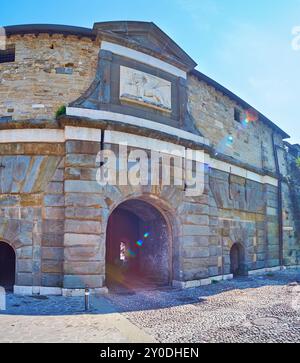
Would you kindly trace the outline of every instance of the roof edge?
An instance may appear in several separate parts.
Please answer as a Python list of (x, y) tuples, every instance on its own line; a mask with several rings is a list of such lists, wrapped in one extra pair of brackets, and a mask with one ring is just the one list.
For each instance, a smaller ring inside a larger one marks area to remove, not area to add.
[(43, 33), (48, 34), (56, 34), (73, 35), (81, 37), (87, 37), (92, 39), (96, 39), (96, 35), (93, 29), (81, 27), (64, 25), (50, 24), (27, 24), (23, 25), (4, 26), (5, 31), (7, 36), (16, 35), (35, 34), (39, 34)]

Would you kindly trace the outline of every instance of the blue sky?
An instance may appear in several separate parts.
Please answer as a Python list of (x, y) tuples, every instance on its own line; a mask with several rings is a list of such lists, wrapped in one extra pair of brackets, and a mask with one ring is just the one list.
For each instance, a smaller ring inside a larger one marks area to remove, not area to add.
[(90, 27), (97, 21), (122, 20), (134, 20), (153, 21), (178, 43), (198, 64), (198, 69), (231, 90), (263, 113), (292, 136), (291, 142), (300, 143), (300, 52), (292, 49), (292, 29), (296, 26), (300, 26), (300, 0), (153, 0), (148, 2), (141, 0), (53, 0), (46, 2), (38, 0), (10, 0), (1, 3), (0, 24), (5, 25), (32, 23), (44, 23), (63, 24)]

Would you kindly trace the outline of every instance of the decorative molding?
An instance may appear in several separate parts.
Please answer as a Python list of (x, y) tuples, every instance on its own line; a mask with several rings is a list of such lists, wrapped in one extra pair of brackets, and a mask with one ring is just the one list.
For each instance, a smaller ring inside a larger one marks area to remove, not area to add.
[(187, 73), (176, 67), (172, 65), (154, 57), (146, 54), (126, 47), (113, 43), (105, 41), (101, 41), (101, 49), (104, 50), (110, 51), (115, 54), (129, 58), (151, 66), (155, 68), (158, 68), (166, 72), (182, 78), (187, 79)]
[(142, 148), (173, 155), (174, 151), (183, 158), (185, 154), (185, 147), (171, 143), (151, 138), (115, 131), (105, 131), (105, 138), (103, 142), (113, 144), (125, 144), (131, 147)]
[(11, 129), (9, 130), (0, 130), (0, 143), (18, 143), (16, 142), (25, 143), (29, 142), (34, 143), (39, 143), (43, 142), (48, 143), (64, 143), (65, 139), (64, 130), (54, 129)]
[(101, 140), (102, 131), (99, 129), (80, 127), (66, 126), (65, 129), (65, 140), (74, 140), (91, 141), (100, 142)]
[(95, 120), (107, 120), (119, 122), (136, 126), (149, 129), (156, 130), (191, 141), (205, 145), (209, 145), (209, 141), (203, 137), (192, 133), (163, 124), (149, 120), (140, 118), (133, 116), (116, 113), (108, 111), (87, 109), (81, 108), (67, 107), (67, 115), (70, 116), (82, 117), (89, 118)]
[[(37, 142), (54, 143), (63, 143), (67, 140), (74, 140), (93, 141), (100, 142), (102, 132), (100, 129), (70, 126), (66, 126), (64, 130), (42, 129), (0, 130), (0, 143), (33, 143)], [(125, 122), (129, 120), (129, 123), (148, 128), (152, 126), (155, 129), (160, 128), (163, 132), (190, 140), (192, 137), (203, 144), (207, 141), (204, 138), (169, 126), (146, 120), (124, 115), (115, 114), (110, 112), (82, 109), (67, 108), (67, 112), (75, 116), (88, 117), (98, 119), (100, 118), (107, 119), (115, 118), (115, 121)], [(185, 152), (185, 148), (179, 145), (147, 137), (114, 131), (105, 131), (105, 143), (119, 143), (126, 142), (128, 146), (137, 147), (142, 147), (146, 149), (164, 152), (172, 154), (175, 151), (190, 158)], [(254, 181), (263, 184), (268, 184), (278, 187), (278, 180), (269, 176), (264, 176), (222, 161), (214, 159), (205, 153), (205, 158), (204, 162), (214, 169), (222, 171)]]

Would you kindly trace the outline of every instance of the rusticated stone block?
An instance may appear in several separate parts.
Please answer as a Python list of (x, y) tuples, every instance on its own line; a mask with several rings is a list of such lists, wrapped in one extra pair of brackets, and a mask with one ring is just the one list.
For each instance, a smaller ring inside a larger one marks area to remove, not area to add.
[(0, 207), (11, 207), (19, 205), (20, 201), (20, 196), (8, 195), (0, 195)]
[(41, 278), (41, 280), (42, 286), (49, 287), (62, 287), (63, 285), (63, 275), (62, 273), (56, 274), (50, 273), (52, 274), (46, 273), (42, 273)]
[(64, 220), (65, 215), (65, 211), (63, 207), (48, 207), (44, 209), (44, 217), (48, 219), (55, 220)]
[(63, 193), (63, 189), (64, 185), (63, 182), (59, 182), (55, 181), (56, 182), (50, 182), (46, 189), (46, 192), (50, 194), (59, 193)]
[(31, 259), (32, 257), (32, 246), (28, 246), (26, 247), (22, 247), (17, 249), (16, 252), (16, 257), (19, 259)]
[(67, 154), (66, 156), (65, 165), (68, 167), (91, 167), (91, 168), (95, 167), (99, 167), (99, 164), (96, 163), (96, 155), (78, 154)]
[(55, 260), (59, 261), (64, 259), (64, 249), (59, 247), (42, 247), (41, 252), (42, 261), (43, 260)]
[(89, 234), (78, 234), (66, 233), (65, 236), (64, 245), (67, 246), (95, 246), (99, 245), (102, 241), (102, 236)]
[(103, 210), (99, 208), (82, 208), (69, 207), (65, 208), (65, 214), (66, 218), (88, 220), (101, 221), (102, 219)]
[(68, 193), (99, 193), (103, 192), (103, 187), (102, 187), (95, 181), (70, 180), (66, 180), (65, 183), (65, 192)]
[(198, 247), (191, 247), (187, 248), (183, 248), (183, 257), (186, 258), (198, 258), (209, 257), (210, 255), (210, 253), (209, 248), (205, 247), (200, 248)]
[(185, 202), (180, 205), (178, 209), (178, 213), (183, 214), (190, 214), (192, 215), (197, 214), (204, 215), (208, 215), (210, 214), (210, 210), (208, 205), (202, 204), (193, 204)]
[(105, 277), (106, 276), (98, 274), (100, 275), (65, 275), (64, 278), (64, 282), (63, 284), (64, 288), (78, 289), (91, 288), (100, 288), (104, 286), (104, 281)]
[(63, 207), (64, 205), (64, 195), (56, 194), (47, 194), (49, 195), (45, 195), (44, 200), (44, 205), (47, 207), (51, 207), (49, 206), (56, 207)]
[(42, 237), (42, 246), (49, 247), (58, 247), (63, 246), (64, 240), (64, 234), (62, 233), (59, 234), (55, 233), (43, 233), (41, 239)]
[(66, 193), (65, 198), (65, 205), (68, 206), (81, 207), (106, 208), (107, 206), (102, 195), (96, 194), (90, 194), (84, 193), (86, 194), (76, 193)]
[(70, 220), (66, 220), (65, 223), (65, 232), (70, 233), (88, 234), (92, 234), (99, 235), (101, 232), (101, 223), (96, 221), (90, 221)]
[(58, 260), (44, 260), (41, 265), (42, 269), (42, 273), (56, 273), (58, 274), (63, 272), (63, 262)]
[(42, 194), (21, 194), (21, 206), (25, 207), (28, 206), (33, 206), (40, 207), (42, 204)]
[(82, 262), (74, 261), (66, 261), (64, 264), (64, 273), (67, 275), (85, 275), (85, 274), (89, 275), (98, 274), (103, 275), (105, 272), (105, 263), (99, 261), (95, 262), (89, 261)]
[(64, 171), (63, 167), (62, 169), (57, 168), (53, 176), (52, 177), (51, 182), (55, 183), (56, 182), (63, 182), (64, 180)]
[(24, 153), (24, 145), (26, 144), (18, 143), (3, 143), (5, 144), (0, 144), (0, 155), (23, 155)]
[(190, 281), (202, 279), (209, 277), (209, 275), (208, 268), (202, 266), (198, 266), (198, 267), (194, 269), (184, 270), (183, 275), (183, 280), (186, 281)]
[(43, 233), (47, 234), (50, 233), (56, 234), (60, 234), (64, 233), (64, 221), (52, 220), (44, 220), (43, 223), (42, 229)]
[(207, 226), (211, 223), (212, 219), (205, 215), (188, 215), (186, 216), (185, 217), (185, 222), (186, 224), (199, 225)]
[(184, 225), (183, 228), (183, 234), (186, 236), (209, 236), (210, 234), (210, 230), (208, 226), (187, 225), (186, 225)]
[(61, 143), (57, 143), (53, 144), (49, 143), (39, 143), (41, 144), (35, 143), (25, 143), (24, 146), (24, 153), (30, 155), (64, 155), (65, 153), (65, 145)]
[(78, 246), (65, 247), (64, 252), (64, 257), (65, 261), (103, 261), (105, 258), (105, 250), (104, 243), (101, 243), (103, 244), (97, 246), (93, 246), (77, 247)]
[(32, 273), (17, 273), (16, 278), (16, 284), (20, 286), (32, 286), (33, 281), (32, 277)]
[(19, 259), (18, 262), (18, 272), (21, 273), (31, 273), (32, 271), (32, 260), (30, 259)]
[(210, 238), (206, 236), (184, 236), (180, 238), (180, 242), (184, 248), (191, 248), (195, 247), (200, 248), (208, 247)]
[(99, 138), (99, 142), (81, 141), (67, 141), (66, 144), (66, 153), (69, 154), (88, 154), (97, 155), (101, 149), (100, 144), (101, 140)]

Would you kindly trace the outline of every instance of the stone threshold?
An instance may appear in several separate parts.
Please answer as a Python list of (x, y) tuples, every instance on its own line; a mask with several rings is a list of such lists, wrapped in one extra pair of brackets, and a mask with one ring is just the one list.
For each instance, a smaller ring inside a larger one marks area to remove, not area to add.
[(233, 279), (234, 276), (231, 274), (227, 274), (229, 275), (224, 275), (216, 276), (198, 280), (189, 281), (183, 282), (185, 281), (173, 281), (172, 285), (176, 288), (186, 289), (199, 287), (201, 286), (205, 286), (213, 284), (215, 282), (225, 281)]
[[(83, 297), (85, 294), (85, 289), (68, 289), (53, 287), (31, 286), (20, 286), (14, 285), (14, 295), (29, 296), (34, 295), (53, 296), (76, 297)], [(108, 289), (105, 287), (101, 288), (88, 289), (91, 295), (102, 295), (108, 293)]]
[(250, 276), (261, 275), (269, 273), (281, 271), (295, 269), (299, 269), (300, 267), (300, 265), (292, 265), (290, 266), (280, 266), (265, 268), (256, 270), (252, 270), (248, 272), (249, 277)]
[[(185, 281), (173, 281), (173, 286), (176, 288), (186, 289), (199, 287), (201, 286), (205, 286), (213, 284), (215, 282), (219, 282), (224, 281), (231, 280), (235, 277), (231, 274), (227, 274), (229, 275), (223, 275), (211, 277), (204, 279), (189, 281), (183, 282)], [(275, 272), (293, 269), (300, 269), (300, 265), (292, 265), (290, 266), (279, 266), (248, 271), (248, 275), (250, 276), (263, 275), (271, 272)]]

